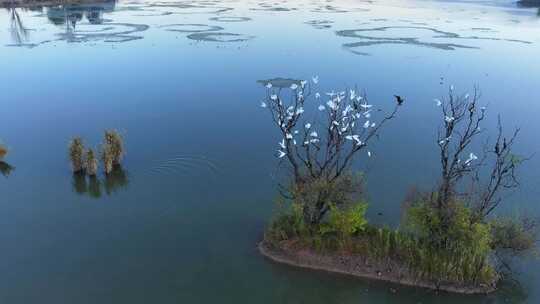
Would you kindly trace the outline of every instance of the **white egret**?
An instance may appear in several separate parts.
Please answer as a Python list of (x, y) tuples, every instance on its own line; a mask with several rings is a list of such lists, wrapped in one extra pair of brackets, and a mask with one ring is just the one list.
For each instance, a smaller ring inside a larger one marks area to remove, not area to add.
[(370, 121), (368, 120), (364, 123), (363, 127), (365, 128), (369, 128), (370, 124)]
[(311, 124), (310, 123), (306, 123), (305, 126), (306, 129), (310, 129), (311, 128)]
[(298, 86), (296, 83), (292, 83), (294, 84), (291, 84), (290, 89), (295, 90), (299, 87)]
[(319, 92), (317, 92), (316, 91), (315, 96), (316, 99), (320, 98), (320, 96), (321, 96)]
[(264, 101), (260, 103), (262, 104), (260, 105), (262, 108), (266, 108), (267, 106), (267, 105)]
[(271, 89), (272, 88), (272, 84), (271, 83), (267, 83), (266, 86), (267, 89)]
[(316, 84), (319, 82), (319, 77), (317, 76), (313, 76), (312, 79), (313, 83)]
[(438, 99), (434, 99), (434, 101), (435, 101), (437, 106), (441, 106), (442, 105), (442, 101)]
[(368, 149), (367, 154), (369, 158), (370, 156), (371, 158), (372, 154)]
[(286, 139), (292, 139), (293, 137), (293, 135), (289, 133), (286, 133)]
[(298, 115), (304, 113), (304, 111), (303, 107), (301, 107), (297, 109), (296, 114)]
[(318, 137), (318, 136), (317, 132), (314, 131), (310, 133), (310, 136), (313, 137)]
[(302, 80), (301, 82), (300, 80), (301, 87), (304, 88), (307, 83), (307, 81), (306, 80)]
[(324, 111), (325, 109), (324, 105), (320, 105), (318, 108), (319, 111)]
[(270, 97), (270, 99), (274, 101), (278, 99), (278, 96), (276, 94), (272, 94)]
[(287, 155), (286, 153), (280, 150), (278, 150), (278, 158), (282, 158)]
[(368, 104), (366, 102), (362, 104), (360, 104), (360, 108), (361, 107), (366, 110), (372, 107), (372, 105)]
[(280, 141), (279, 144), (282, 149), (286, 149), (285, 143), (285, 139), (282, 139), (281, 143)]
[(453, 117), (445, 116), (445, 118), (444, 118), (447, 123), (450, 123), (454, 121), (456, 119)]
[(374, 122), (373, 123), (372, 121), (371, 126), (373, 129), (376, 125), (376, 123)]

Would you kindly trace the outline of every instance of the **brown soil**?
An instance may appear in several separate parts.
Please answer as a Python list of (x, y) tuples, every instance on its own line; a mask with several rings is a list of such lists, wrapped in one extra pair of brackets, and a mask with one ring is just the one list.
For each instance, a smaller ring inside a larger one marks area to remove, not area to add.
[(383, 263), (370, 261), (364, 257), (347, 253), (319, 253), (312, 249), (299, 246), (297, 246), (295, 241), (283, 241), (278, 246), (262, 241), (258, 246), (260, 253), (273, 261), (294, 266), (343, 274), (359, 277), (379, 280), (411, 286), (427, 288), (440, 291), (444, 291), (463, 294), (484, 294), (492, 292), (496, 289), (495, 284), (491, 285), (468, 286), (447, 282), (435, 282), (416, 278), (402, 266), (395, 262), (387, 262)]

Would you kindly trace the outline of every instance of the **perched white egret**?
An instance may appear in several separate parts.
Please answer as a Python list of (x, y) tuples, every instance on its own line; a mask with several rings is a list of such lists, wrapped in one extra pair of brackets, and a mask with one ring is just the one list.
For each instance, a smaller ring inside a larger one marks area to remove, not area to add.
[(469, 99), (470, 95), (468, 93), (464, 95), (464, 99)]
[(267, 104), (263, 101), (262, 101), (260, 106), (263, 108), (266, 108), (267, 106)]
[(278, 150), (278, 158), (282, 158), (287, 155), (286, 153), (280, 150)]
[(470, 165), (471, 162), (478, 159), (478, 158), (475, 154), (471, 152), (468, 159), (465, 162), (466, 165)]
[(435, 99), (433, 100), (437, 103), (435, 104), (440, 107), (442, 105), (442, 101), (439, 99)]
[(353, 100), (356, 98), (356, 94), (355, 90), (350, 90), (350, 99)]
[(301, 87), (304, 88), (307, 83), (307, 81), (306, 80), (302, 80), (301, 82), (300, 80)]
[(267, 89), (271, 89), (272, 88), (272, 84), (271, 83), (267, 83), (266, 86)]
[(450, 123), (454, 121), (456, 119), (453, 117), (445, 116), (445, 118), (444, 118), (447, 123)]
[(373, 129), (376, 125), (376, 123), (374, 122), (373, 123), (372, 121), (371, 126)]
[(279, 145), (282, 149), (286, 149), (285, 143), (285, 139), (281, 139), (283, 140), (280, 142), (279, 141)]
[(293, 139), (293, 145), (297, 145), (297, 143), (295, 139)]
[(298, 86), (296, 83), (292, 83), (294, 84), (291, 84), (290, 89), (295, 90), (299, 87)]
[(318, 108), (319, 111), (324, 111), (325, 110), (325, 106), (324, 105), (320, 105)]
[(363, 114), (365, 118), (370, 118), (371, 116), (371, 110), (369, 110), (363, 113)]
[(278, 96), (276, 94), (272, 94), (270, 97), (270, 99), (274, 101), (278, 99)]
[(286, 133), (286, 139), (292, 139), (293, 137), (293, 135), (289, 133)]
[(333, 122), (332, 120), (332, 124), (336, 126), (339, 126), (339, 122), (338, 122), (334, 120)]
[(338, 105), (335, 101), (331, 100), (330, 99), (327, 103), (327, 105), (330, 109), (335, 110), (337, 110), (339, 106)]
[(370, 124), (370, 121), (368, 120), (364, 123), (363, 127), (365, 128), (369, 128)]
[(294, 134), (298, 134), (300, 132), (298, 130), (294, 130)]
[(319, 141), (319, 139), (315, 138), (314, 138), (310, 140), (310, 143), (318, 143)]
[(358, 96), (356, 99), (358, 102), (362, 100), (364, 98), (362, 96)]
[(313, 83), (316, 84), (319, 82), (319, 77), (317, 76), (313, 76), (312, 79)]
[(368, 150), (367, 153), (368, 157), (371, 157), (372, 155), (371, 151)]
[(360, 108), (361, 107), (366, 110), (372, 107), (372, 105), (368, 104), (366, 102), (362, 104), (360, 104)]
[(319, 99), (321, 95), (319, 94), (321, 93), (317, 92), (315, 94), (315, 98), (318, 99)]
[(454, 85), (451, 85), (450, 88), (451, 91), (454, 91)]
[(306, 123), (305, 126), (306, 129), (310, 129), (311, 128), (311, 124), (310, 123)]
[(318, 136), (317, 132), (314, 131), (310, 133), (310, 136), (313, 137), (318, 137)]
[(304, 111), (303, 107), (301, 107), (297, 109), (296, 114), (298, 115), (304, 113)]

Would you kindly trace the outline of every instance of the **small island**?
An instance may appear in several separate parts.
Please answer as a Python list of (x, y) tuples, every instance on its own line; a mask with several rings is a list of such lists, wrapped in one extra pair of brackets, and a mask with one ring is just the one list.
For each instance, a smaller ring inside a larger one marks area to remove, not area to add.
[[(478, 88), (471, 94), (458, 94), (451, 85), (447, 98), (434, 99), (433, 106), (441, 110), (441, 122), (435, 144), (441, 165), (441, 177), (430, 191), (412, 189), (396, 207), (404, 211), (398, 228), (370, 225), (365, 215), (369, 205), (365, 198), (365, 175), (353, 171), (357, 156), (366, 161), (377, 156), (374, 140), (382, 140), (382, 128), (396, 117), (407, 102), (404, 97), (397, 95), (392, 96), (394, 107), (388, 110), (369, 103), (367, 96), (352, 89), (321, 94), (317, 88), (318, 76), (309, 81), (291, 84), (290, 89), (275, 88), (271, 82), (266, 84), (266, 96), (260, 107), (269, 110), (274, 124), (283, 138), (278, 144), (277, 156), (284, 173), (285, 185), (279, 184), (280, 198), (277, 212), (270, 222), (258, 247), (261, 254), (276, 262), (312, 269), (321, 270), (436, 290), (466, 294), (484, 294), (492, 292), (511, 274), (507, 257), (523, 256), (535, 248), (537, 222), (525, 216), (510, 217), (493, 212), (504, 202), (501, 192), (518, 187), (517, 170), (528, 159), (512, 152), (520, 129), (505, 134), (499, 117), (495, 142), (487, 143), (483, 126), (488, 108), (480, 106)], [(472, 151), (479, 148), (478, 143), (485, 143), (480, 152)], [(305, 118), (311, 109), (310, 120)]]

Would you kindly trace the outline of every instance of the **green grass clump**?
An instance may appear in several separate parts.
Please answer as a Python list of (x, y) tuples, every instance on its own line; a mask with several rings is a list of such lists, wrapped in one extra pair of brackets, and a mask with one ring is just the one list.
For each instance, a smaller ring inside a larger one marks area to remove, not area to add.
[(79, 173), (84, 171), (85, 167), (84, 151), (85, 151), (83, 142), (81, 138), (79, 137), (75, 137), (70, 141), (69, 146), (69, 156), (71, 163), (72, 169), (74, 173)]
[(399, 229), (381, 228), (369, 224), (364, 216), (368, 204), (360, 202), (344, 208), (331, 207), (325, 219), (319, 224), (306, 224), (302, 215), (302, 206), (293, 203), (290, 208), (278, 214), (267, 229), (264, 239), (276, 245), (283, 241), (293, 240), (299, 244), (321, 252), (347, 254), (358, 254), (383, 265), (401, 265), (415, 278), (461, 285), (493, 284), (500, 276), (490, 262), (491, 246), (493, 242), (490, 224), (472, 222), (471, 210), (459, 203), (453, 212), (455, 221), (449, 223), (448, 232), (436, 232), (441, 225), (435, 213), (428, 204), (420, 203), (413, 206), (407, 212), (407, 220), (404, 226)]

